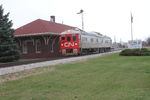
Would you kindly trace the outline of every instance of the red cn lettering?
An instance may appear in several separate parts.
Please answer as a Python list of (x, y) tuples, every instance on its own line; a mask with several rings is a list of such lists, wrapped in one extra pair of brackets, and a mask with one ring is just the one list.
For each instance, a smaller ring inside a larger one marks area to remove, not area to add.
[(73, 46), (71, 47), (75, 46), (74, 43), (65, 42), (64, 45), (64, 47), (68, 47)]

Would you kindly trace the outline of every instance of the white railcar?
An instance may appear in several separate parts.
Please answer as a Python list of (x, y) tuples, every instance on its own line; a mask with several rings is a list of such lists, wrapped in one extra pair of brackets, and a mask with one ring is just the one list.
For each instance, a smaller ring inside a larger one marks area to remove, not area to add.
[[(62, 33), (61, 32), (60, 41), (60, 45), (61, 43), (60, 47), (63, 52), (63, 55), (71, 55), (84, 54), (97, 52), (97, 53), (110, 51), (112, 46), (112, 41), (110, 37), (103, 35), (97, 32), (87, 32), (79, 30), (68, 30), (66, 31)], [(73, 38), (77, 38), (75, 40), (75, 42)], [(67, 43), (67, 47), (66, 45)], [(74, 45), (75, 44), (77, 45)]]
[(112, 42), (111, 38), (107, 36), (105, 36), (97, 32), (81, 32), (80, 35), (81, 39), (81, 43), (80, 46), (83, 52), (103, 52), (110, 51), (111, 50)]

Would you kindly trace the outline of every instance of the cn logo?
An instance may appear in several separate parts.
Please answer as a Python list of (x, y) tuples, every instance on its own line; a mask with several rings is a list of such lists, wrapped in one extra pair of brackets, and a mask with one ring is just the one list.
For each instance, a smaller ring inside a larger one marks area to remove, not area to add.
[(64, 44), (64, 47), (68, 47), (72, 46), (72, 47), (76, 45), (74, 43), (66, 42)]

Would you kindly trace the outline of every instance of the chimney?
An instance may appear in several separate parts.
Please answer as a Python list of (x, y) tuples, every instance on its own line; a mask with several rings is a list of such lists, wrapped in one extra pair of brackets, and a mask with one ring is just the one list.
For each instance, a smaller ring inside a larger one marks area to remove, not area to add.
[(55, 16), (50, 16), (50, 20), (51, 22), (55, 22)]

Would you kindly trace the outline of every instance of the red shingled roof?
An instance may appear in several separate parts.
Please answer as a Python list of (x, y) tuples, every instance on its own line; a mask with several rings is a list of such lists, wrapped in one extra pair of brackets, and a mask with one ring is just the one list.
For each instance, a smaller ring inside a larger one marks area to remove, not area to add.
[(70, 26), (66, 25), (53, 22), (47, 21), (40, 19), (38, 19), (34, 21), (19, 28), (15, 30), (14, 36), (15, 35), (26, 35), (31, 34), (29, 35), (33, 34), (44, 33), (46, 32), (59, 33), (63, 32), (67, 30), (75, 28), (75, 27)]

